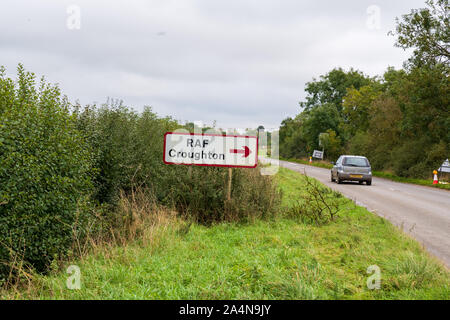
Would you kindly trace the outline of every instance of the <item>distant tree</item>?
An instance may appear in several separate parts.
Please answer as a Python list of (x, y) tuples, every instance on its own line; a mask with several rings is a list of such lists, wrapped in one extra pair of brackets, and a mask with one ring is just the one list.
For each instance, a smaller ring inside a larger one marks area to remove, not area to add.
[(279, 151), (281, 156), (286, 158), (303, 157), (308, 154), (308, 148), (307, 144), (303, 135), (302, 119), (300, 115), (295, 118), (296, 119), (288, 118), (282, 121), (279, 132), (279, 141), (280, 149)]
[(372, 103), (381, 93), (381, 85), (375, 81), (373, 84), (362, 87), (358, 90), (352, 87), (347, 90), (347, 93), (343, 100), (343, 108), (342, 112), (344, 120), (343, 126), (344, 130), (350, 136), (354, 135), (357, 130), (367, 131), (369, 123), (369, 110)]
[(339, 127), (341, 120), (341, 118), (336, 107), (332, 104), (324, 104), (304, 114), (305, 119), (302, 127), (303, 135), (310, 149), (315, 149), (319, 147), (319, 136), (321, 133), (331, 129), (335, 132), (339, 131)]
[(320, 76), (320, 80), (313, 79), (313, 81), (306, 84), (305, 92), (307, 92), (306, 101), (300, 103), (301, 108), (307, 111), (324, 104), (333, 104), (340, 114), (342, 107), (342, 100), (347, 92), (347, 88), (354, 88), (358, 89), (361, 87), (370, 83), (370, 78), (364, 75), (362, 72), (351, 69), (347, 72), (340, 68), (334, 69), (325, 75)]
[(322, 144), (325, 151), (325, 156), (326, 158), (331, 160), (335, 160), (338, 158), (342, 151), (342, 144), (341, 139), (337, 136), (335, 131), (334, 131), (330, 129), (323, 135)]

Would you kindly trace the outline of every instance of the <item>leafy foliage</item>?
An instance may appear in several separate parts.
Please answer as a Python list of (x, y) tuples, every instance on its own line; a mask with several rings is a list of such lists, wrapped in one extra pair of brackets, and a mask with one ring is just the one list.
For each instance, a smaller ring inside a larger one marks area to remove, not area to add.
[(170, 118), (160, 118), (147, 107), (140, 115), (131, 110), (118, 101), (110, 100), (100, 107), (92, 106), (81, 107), (77, 106), (74, 113), (77, 120), (77, 126), (89, 142), (94, 153), (97, 172), (94, 180), (96, 189), (94, 196), (99, 203), (106, 203), (113, 205), (118, 202), (120, 191), (130, 192), (133, 187), (137, 186), (145, 188), (152, 188), (156, 192), (158, 199), (163, 200), (168, 194), (168, 187), (160, 184), (162, 177), (167, 175), (169, 170), (162, 162), (163, 138), (164, 133), (175, 129), (179, 127), (178, 123)]
[(414, 9), (408, 14), (402, 16), (402, 20), (397, 19), (397, 24), (395, 32), (390, 33), (397, 36), (396, 46), (404, 49), (415, 48), (414, 53), (410, 61), (411, 65), (420, 66), (426, 64), (434, 64), (439, 63), (450, 64), (450, 48), (449, 44), (450, 40), (450, 6), (448, 0), (426, 0), (428, 8)]
[(92, 159), (89, 148), (75, 126), (75, 122), (68, 109), (69, 105), (67, 99), (62, 97), (57, 86), (51, 86), (42, 79), (38, 87), (35, 82), (35, 75), (26, 71), (19, 64), (17, 83), (5, 76), (4, 67), (0, 71), (0, 255), (0, 278), (10, 272), (8, 265), (13, 256), (18, 256), (38, 270), (44, 271), (53, 258), (65, 255), (72, 243), (72, 229), (76, 221), (77, 203), (91, 191), (90, 175)]
[(319, 105), (330, 104), (334, 105), (336, 109), (340, 112), (342, 108), (342, 100), (346, 93), (347, 88), (351, 88), (353, 87), (357, 89), (369, 83), (370, 79), (359, 71), (352, 69), (346, 73), (342, 68), (338, 68), (331, 71), (325, 75), (321, 76), (319, 80), (314, 79), (313, 81), (306, 84), (305, 90), (308, 94), (305, 102), (301, 102), (300, 106), (306, 110), (312, 109)]
[(304, 222), (318, 225), (322, 225), (334, 221), (338, 216), (340, 204), (339, 199), (343, 196), (339, 193), (321, 185), (316, 181), (304, 174), (305, 187), (305, 191), (298, 202), (290, 208), (288, 215), (290, 217), (299, 219)]

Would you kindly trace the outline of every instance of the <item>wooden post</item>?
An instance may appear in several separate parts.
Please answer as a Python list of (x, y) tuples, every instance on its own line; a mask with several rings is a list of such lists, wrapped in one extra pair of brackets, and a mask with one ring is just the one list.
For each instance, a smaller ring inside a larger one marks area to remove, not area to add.
[(232, 179), (232, 168), (229, 168), (228, 177), (228, 182), (227, 197), (227, 201), (230, 201), (231, 199), (231, 195)]

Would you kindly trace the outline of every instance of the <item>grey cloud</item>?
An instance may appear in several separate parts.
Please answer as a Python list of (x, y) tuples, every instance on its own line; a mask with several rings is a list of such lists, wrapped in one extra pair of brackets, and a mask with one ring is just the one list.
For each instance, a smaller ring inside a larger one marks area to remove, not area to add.
[[(393, 27), (395, 17), (408, 12), (412, 7), (424, 7), (424, 1), (347, 1), (243, 0), (213, 1), (204, 0), (100, 1), (7, 1), (1, 3), (2, 18), (0, 25), (0, 65), (5, 65), (11, 75), (19, 62), (23, 62), (26, 68), (59, 83), (63, 91), (72, 99), (79, 99), (82, 103), (103, 102), (108, 96), (121, 99), (138, 110), (150, 104), (160, 115), (171, 115), (180, 120), (199, 120), (210, 124), (214, 119), (223, 127), (248, 127), (262, 124), (268, 127), (276, 127), (285, 117), (298, 112), (298, 101), (304, 98), (304, 84), (335, 67), (357, 68), (371, 75), (381, 74), (389, 65), (399, 67), (409, 54), (393, 47), (394, 39), (386, 34)], [(66, 29), (67, 5), (76, 4), (81, 8), (81, 30)], [(366, 27), (367, 7), (374, 4), (381, 8), (381, 30), (370, 30)]]

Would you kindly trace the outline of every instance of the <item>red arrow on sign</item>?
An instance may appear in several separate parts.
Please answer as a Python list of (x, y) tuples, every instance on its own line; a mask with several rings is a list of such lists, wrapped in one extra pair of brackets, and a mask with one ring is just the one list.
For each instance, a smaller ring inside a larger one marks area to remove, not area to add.
[(241, 154), (243, 154), (243, 157), (246, 158), (250, 155), (251, 151), (247, 146), (244, 146), (242, 150), (240, 149), (230, 149), (230, 153)]

